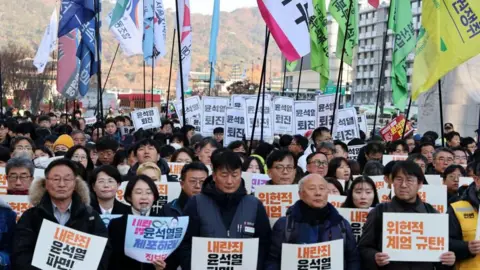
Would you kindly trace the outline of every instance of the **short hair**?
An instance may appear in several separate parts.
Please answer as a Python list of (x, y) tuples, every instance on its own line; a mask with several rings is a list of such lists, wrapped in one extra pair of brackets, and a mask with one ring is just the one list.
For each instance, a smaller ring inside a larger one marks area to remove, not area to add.
[(334, 155), (336, 153), (336, 149), (334, 144), (331, 142), (321, 142), (316, 148), (318, 153), (321, 149), (326, 149), (331, 150)]
[(323, 131), (324, 132), (330, 133), (330, 130), (326, 127), (321, 126), (321, 127), (316, 128), (313, 132), (311, 137), (315, 144), (315, 141), (316, 137), (321, 135)]
[(348, 148), (347, 144), (346, 144), (343, 142), (339, 140), (335, 140), (334, 142), (334, 146), (338, 145), (342, 148), (344, 152), (348, 153)]
[(446, 136), (444, 136), (447, 141), (451, 141), (455, 136), (459, 136), (457, 137), (461, 138), (460, 134), (458, 132), (454, 131), (453, 131), (451, 132), (450, 132), (446, 134), (444, 135)]
[(370, 160), (365, 164), (363, 172), (363, 175), (368, 176), (372, 176), (383, 175), (384, 167), (381, 162), (373, 160)]
[[(342, 162), (346, 163), (349, 167), (350, 169), (350, 166), (347, 159), (343, 157), (335, 157), (329, 162), (328, 166), (327, 177), (331, 177), (336, 178), (336, 171), (342, 164)], [(348, 179), (342, 179), (345, 180), (350, 180)]]
[(153, 136), (153, 140), (154, 140), (158, 143), (160, 147), (165, 145), (166, 144), (167, 136), (165, 134), (161, 133), (157, 133)]
[(168, 120), (164, 120), (163, 122), (162, 120), (161, 126), (162, 130), (165, 125), (170, 125), (173, 131), (174, 126), (172, 122)]
[(469, 151), (467, 149), (460, 146), (457, 147), (454, 147), (449, 149), (453, 152), (457, 151), (461, 151), (464, 152), (467, 158), (470, 156)]
[(56, 135), (48, 135), (47, 137), (46, 135), (44, 142), (48, 141), (54, 143), (58, 138), (58, 136)]
[(172, 161), (170, 162), (176, 162), (177, 159), (180, 153), (184, 153), (188, 155), (192, 160), (193, 162), (194, 158), (195, 160), (193, 152), (188, 148), (186, 148), (184, 147), (177, 150), (173, 153), (170, 160)]
[(117, 116), (114, 118), (115, 122), (125, 122), (125, 117), (120, 115), (118, 116)]
[(215, 140), (209, 137), (208, 138), (204, 138), (198, 145), (199, 149), (203, 149), (204, 148), (208, 145), (209, 145), (217, 149), (220, 149), (221, 147), (221, 145)]
[(62, 159), (57, 159), (53, 161), (49, 164), (45, 170), (45, 177), (49, 177), (48, 176), (52, 168), (59, 166), (66, 166), (70, 168), (73, 172), (75, 177), (79, 176), (79, 171), (78, 167), (79, 167), (75, 162), (69, 159), (65, 158), (60, 158)]
[(221, 134), (219, 133), (223, 134), (224, 132), (224, 128), (220, 127), (218, 127), (213, 130), (213, 134)]
[(161, 170), (157, 164), (153, 162), (146, 162), (139, 165), (137, 170), (136, 173), (138, 175), (142, 174), (145, 170), (151, 169), (157, 171), (160, 177), (162, 175), (162, 171)]
[(293, 138), (297, 143), (298, 144), (302, 147), (303, 150), (306, 150), (308, 146), (308, 139), (305, 137), (301, 135), (294, 135)]
[(433, 144), (439, 137), (438, 133), (437, 133), (433, 131), (428, 131), (423, 134), (423, 138), (428, 138)]
[(352, 176), (356, 175), (360, 175), (361, 174), (361, 170), (360, 163), (356, 160), (349, 159), (348, 161), (349, 167), (350, 165), (351, 174)]
[(321, 155), (325, 156), (325, 157), (328, 161), (328, 158), (324, 153), (320, 152), (315, 152), (311, 153), (307, 156), (306, 161), (307, 164), (309, 164), (313, 158), (313, 157), (317, 155)]
[(93, 187), (95, 184), (97, 180), (98, 175), (102, 172), (115, 179), (115, 180), (119, 185), (122, 181), (122, 179), (120, 174), (118, 170), (114, 166), (108, 165), (103, 165), (94, 169), (91, 177), (90, 178), (90, 185)]
[(270, 154), (275, 150), (274, 146), (268, 143), (264, 142), (260, 142), (258, 146), (256, 148), (254, 152), (254, 154), (255, 154), (262, 157), (265, 161), (267, 159)]
[(356, 138), (352, 139), (349, 143), (348, 141), (348, 146), (362, 145), (366, 143), (365, 142), (364, 139)]
[(230, 143), (227, 147), (227, 149), (229, 149), (233, 151), (235, 149), (243, 146), (245, 150), (246, 148), (245, 143), (243, 141), (239, 140), (235, 141), (234, 141)]
[(247, 171), (249, 167), (251, 162), (254, 160), (256, 161), (259, 167), (260, 173), (263, 174), (265, 173), (264, 167), (262, 162), (258, 157), (254, 156), (250, 156), (250, 157), (245, 158), (244, 163), (243, 161), (242, 171), (246, 172)]
[[(365, 147), (365, 154), (368, 155), (377, 153), (381, 153), (383, 154), (385, 149), (383, 144), (381, 142), (375, 141), (371, 141), (373, 142), (369, 142)], [(408, 145), (407, 148), (408, 150)]]
[(275, 150), (267, 157), (266, 164), (268, 169), (272, 169), (275, 162), (280, 162), (289, 157), (292, 158), (295, 167), (297, 166), (297, 162), (295, 158), (292, 153), (286, 150)]
[(17, 125), (16, 129), (16, 133), (23, 134), (30, 134), (32, 137), (34, 134), (34, 132), (35, 128), (33, 124), (34, 123), (29, 122), (25, 122)]
[(24, 168), (28, 169), (29, 172), (32, 177), (34, 174), (35, 167), (32, 161), (29, 159), (21, 157), (15, 157), (17, 158), (12, 158), (9, 160), (8, 161), (6, 165), (6, 174), (8, 174), (11, 169), (16, 168)]
[(407, 159), (407, 160), (411, 161), (422, 160), (427, 166), (428, 162), (428, 159), (423, 155), (419, 153), (415, 153), (410, 155), (409, 155)]
[(111, 164), (116, 167), (117, 166), (123, 162), (124, 160), (128, 159), (127, 152), (128, 151), (122, 150), (118, 150), (115, 154), (113, 163)]
[(238, 169), (242, 170), (242, 162), (241, 158), (237, 154), (230, 150), (226, 149), (216, 149), (212, 154), (211, 162), (212, 162), (213, 171), (216, 172), (219, 170), (223, 169), (227, 169), (229, 171), (234, 171)]
[(460, 143), (462, 147), (467, 148), (469, 144), (476, 143), (474, 139), (471, 137), (465, 137), (461, 139), (461, 143)]
[(466, 176), (467, 173), (465, 169), (460, 165), (451, 164), (453, 165), (448, 166), (444, 171), (442, 175), (443, 179), (444, 182), (446, 178), (449, 174), (450, 174), (454, 172), (454, 171), (458, 169), (462, 175), (462, 176)]
[(20, 141), (25, 140), (31, 145), (32, 149), (32, 151), (35, 151), (35, 145), (32, 139), (25, 137), (20, 136), (18, 137), (14, 137), (11, 142), (10, 147), (10, 151), (13, 152), (14, 152), (16, 144), (18, 144)]
[(154, 202), (158, 200), (159, 196), (159, 193), (157, 187), (154, 182), (151, 178), (145, 175), (136, 175), (129, 180), (125, 189), (125, 193), (124, 195), (125, 201), (129, 203), (130, 204), (132, 204), (131, 197), (135, 186), (139, 181), (143, 181), (148, 185), (152, 192), (154, 197)]
[(370, 185), (371, 186), (374, 193), (374, 198), (371, 206), (369, 207), (375, 207), (380, 202), (378, 194), (375, 183), (370, 177), (364, 175), (358, 177), (353, 180), (351, 185), (349, 189), (347, 191), (346, 197), (347, 196), (345, 201), (342, 205), (342, 208), (357, 208), (354, 203), (353, 200), (353, 191), (355, 186), (359, 184), (366, 183)]
[(160, 153), (159, 153), (161, 157), (167, 157), (172, 156), (176, 149), (173, 146), (169, 145), (165, 145), (160, 148)]
[(397, 141), (390, 142), (387, 146), (387, 152), (390, 154), (395, 152), (397, 147), (400, 145), (401, 145), (404, 150), (408, 152), (409, 147), (405, 140), (395, 140)]
[(280, 147), (288, 147), (291, 143), (292, 139), (293, 141), (293, 136), (288, 134), (285, 134), (280, 137), (279, 142)]
[(70, 135), (73, 139), (73, 137), (74, 135), (81, 134), (84, 136), (86, 136), (85, 132), (81, 130), (77, 129), (78, 130), (73, 130)]
[(325, 179), (327, 182), (328, 183), (334, 185), (340, 193), (340, 195), (344, 195), (345, 194), (344, 189), (340, 182), (334, 177), (325, 177)]
[(107, 136), (99, 139), (96, 144), (96, 150), (99, 151), (111, 150), (114, 152), (116, 152), (117, 151), (119, 146), (118, 142), (114, 139)]
[(170, 139), (170, 143), (171, 143), (176, 140), (180, 141), (180, 142), (184, 143), (186, 139), (184, 134), (182, 133), (177, 132), (172, 135)]
[(138, 141), (134, 146), (133, 145), (135, 155), (137, 155), (138, 149), (141, 147), (149, 145), (154, 146), (158, 154), (160, 154), (160, 147), (156, 141), (152, 139), (148, 138)]
[(417, 182), (420, 184), (425, 182), (425, 178), (424, 174), (422, 170), (417, 164), (412, 161), (405, 160), (407, 161), (397, 161), (392, 170), (392, 179), (393, 179), (401, 172), (405, 174), (405, 175), (414, 176), (417, 178)]
[(383, 174), (385, 176), (390, 177), (391, 173), (392, 175), (393, 168), (397, 162), (398, 161), (393, 161), (388, 162), (384, 167)]
[(51, 122), (50, 121), (50, 116), (46, 115), (43, 115), (39, 117), (38, 120), (39, 123), (45, 121)]
[(193, 162), (188, 164), (187, 164), (182, 168), (181, 172), (181, 176), (180, 180), (182, 181), (186, 178), (186, 174), (190, 171), (202, 171), (206, 173), (208, 177), (209, 173), (209, 171), (208, 169), (203, 163), (199, 162)]
[(116, 127), (116, 123), (116, 122), (114, 118), (108, 118), (107, 120), (106, 118), (105, 125), (105, 126), (110, 123), (111, 123), (115, 124)]
[(453, 151), (448, 148), (444, 147), (441, 147), (436, 149), (433, 155), (433, 159), (435, 160), (439, 153), (440, 154), (442, 152), (450, 153), (453, 157), (455, 156), (453, 152)]

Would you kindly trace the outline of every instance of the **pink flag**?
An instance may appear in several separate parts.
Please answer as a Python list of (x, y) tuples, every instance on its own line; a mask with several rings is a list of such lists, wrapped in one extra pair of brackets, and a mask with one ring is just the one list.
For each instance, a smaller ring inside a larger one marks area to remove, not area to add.
[(72, 30), (71, 32), (63, 36), (58, 39), (58, 50), (57, 73), (57, 91), (65, 97), (69, 99), (73, 99), (78, 95), (79, 76), (78, 59), (76, 55), (77, 51), (78, 41), (78, 36), (77, 30)]
[(368, 0), (368, 2), (372, 7), (377, 8), (378, 8), (379, 4), (379, 0)]

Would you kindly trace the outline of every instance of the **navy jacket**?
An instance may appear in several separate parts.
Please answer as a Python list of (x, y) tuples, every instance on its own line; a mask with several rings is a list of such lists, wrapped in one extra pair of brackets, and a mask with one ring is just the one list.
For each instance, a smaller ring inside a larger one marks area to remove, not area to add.
[(8, 270), (10, 263), (10, 255), (12, 251), (13, 245), (13, 233), (15, 229), (16, 223), (16, 214), (10, 207), (7, 203), (0, 199), (0, 260), (2, 263), (7, 265), (5, 269)]
[(319, 224), (313, 225), (311, 221), (312, 217), (305, 217), (302, 212), (302, 208), (309, 208), (306, 204), (299, 200), (287, 211), (289, 222), (289, 227), (292, 231), (288, 240), (286, 235), (287, 221), (287, 217), (281, 217), (274, 225), (272, 233), (272, 242), (266, 264), (265, 270), (280, 270), (281, 263), (282, 243), (301, 244), (309, 244), (318, 243), (341, 239), (344, 239), (344, 269), (349, 270), (361, 270), (360, 257), (356, 245), (356, 241), (349, 224), (329, 202), (326, 206), (325, 213), (325, 219), (323, 224)]

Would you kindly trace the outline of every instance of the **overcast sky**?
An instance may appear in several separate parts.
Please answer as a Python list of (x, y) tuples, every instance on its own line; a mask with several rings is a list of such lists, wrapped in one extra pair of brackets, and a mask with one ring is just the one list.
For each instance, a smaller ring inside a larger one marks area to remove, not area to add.
[[(257, 0), (220, 0), (220, 7), (221, 11), (227, 11), (229, 12), (239, 8), (250, 7), (257, 7)], [(208, 14), (212, 14), (213, 8), (213, 4), (214, 0), (190, 0), (191, 12), (194, 13)], [(166, 8), (170, 8), (175, 9), (175, 0), (164, 0), (164, 4)]]

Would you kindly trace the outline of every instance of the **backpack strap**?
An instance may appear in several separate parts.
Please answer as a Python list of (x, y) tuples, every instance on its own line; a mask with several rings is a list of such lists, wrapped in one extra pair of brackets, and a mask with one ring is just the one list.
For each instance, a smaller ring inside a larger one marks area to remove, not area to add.
[(291, 239), (290, 238), (295, 226), (295, 222), (291, 217), (290, 219), (290, 214), (288, 214), (286, 215), (285, 230), (285, 243), (289, 243)]
[(347, 244), (347, 240), (346, 237), (347, 239), (346, 231), (345, 220), (342, 219), (342, 220), (338, 225), (340, 229), (342, 236), (344, 248), (345, 248)]

